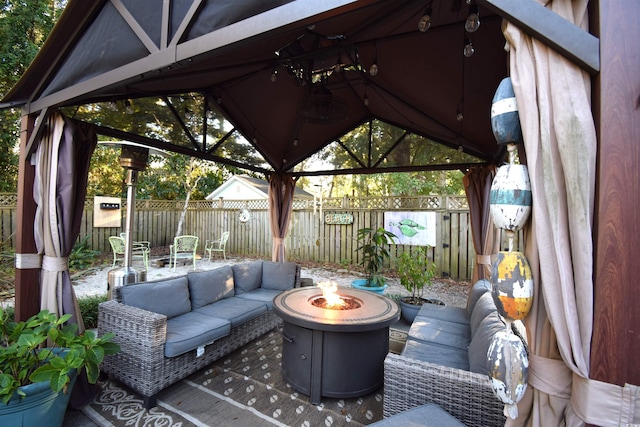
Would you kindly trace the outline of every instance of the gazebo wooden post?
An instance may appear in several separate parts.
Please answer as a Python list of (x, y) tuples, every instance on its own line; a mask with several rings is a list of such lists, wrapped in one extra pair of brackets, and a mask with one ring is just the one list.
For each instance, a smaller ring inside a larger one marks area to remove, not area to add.
[(40, 305), (40, 267), (35, 268), (28, 259), (37, 253), (34, 237), (34, 229), (33, 225), (35, 220), (36, 204), (33, 198), (33, 188), (35, 176), (35, 167), (31, 165), (27, 149), (28, 143), (34, 128), (35, 119), (38, 115), (31, 115), (24, 113), (21, 122), (19, 162), (17, 214), (16, 242), (15, 246), (16, 254), (15, 287), (15, 321), (22, 321), (37, 313)]
[[(640, 12), (640, 2), (629, 0), (618, 2), (602, 0), (591, 6), (592, 28), (600, 38), (601, 71), (595, 82), (593, 94), (593, 108), (599, 143), (596, 192), (594, 240), (594, 326), (591, 349), (590, 375), (593, 379), (622, 386), (626, 383), (640, 385), (640, 368), (636, 356), (640, 351), (640, 312), (637, 305), (640, 300), (640, 265), (638, 261), (640, 236), (640, 184), (637, 177), (640, 166), (640, 122), (637, 117), (640, 107), (638, 69), (640, 62), (640, 46), (635, 41), (640, 39), (640, 30), (637, 25)], [(619, 37), (624, 34), (624, 43)]]

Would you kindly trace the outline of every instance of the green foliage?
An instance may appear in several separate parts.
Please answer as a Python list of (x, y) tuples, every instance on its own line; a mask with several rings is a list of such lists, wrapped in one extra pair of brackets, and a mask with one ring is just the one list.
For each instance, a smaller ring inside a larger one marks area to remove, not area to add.
[(101, 253), (100, 251), (90, 249), (88, 242), (89, 235), (86, 235), (78, 240), (75, 244), (69, 256), (69, 271), (75, 271), (84, 270), (93, 265), (96, 260)]
[[(67, 314), (59, 318), (54, 314), (44, 310), (23, 322), (14, 322), (0, 306), (0, 400), (6, 404), (14, 394), (25, 396), (20, 387), (31, 383), (49, 381), (52, 390), (58, 392), (66, 388), (70, 381), (70, 374), (83, 368), (86, 370), (89, 383), (96, 383), (99, 373), (99, 366), (105, 356), (117, 353), (121, 348), (111, 341), (115, 335), (110, 333), (98, 338), (92, 330), (78, 336), (76, 324), (65, 324), (71, 316)], [(43, 348), (46, 344), (51, 347)]]
[(372, 287), (384, 286), (386, 280), (381, 274), (384, 264), (390, 257), (390, 253), (387, 247), (390, 243), (394, 243), (394, 240), (397, 236), (381, 227), (377, 229), (367, 228), (362, 228), (358, 230), (357, 239), (361, 244), (354, 250), (357, 252), (362, 251), (362, 257), (361, 264), (367, 274), (367, 286)]
[(403, 252), (398, 259), (398, 273), (401, 285), (411, 293), (410, 303), (418, 304), (418, 301), (422, 298), (425, 286), (430, 286), (435, 275), (435, 271), (436, 267), (435, 263), (429, 261), (423, 248), (419, 247), (411, 252)]
[(104, 302), (108, 299), (105, 293), (104, 295), (90, 296), (78, 298), (78, 303), (83, 320), (85, 328), (88, 329), (93, 329), (97, 327), (98, 319), (98, 307), (100, 303)]
[[(63, 6), (62, 2), (51, 0), (25, 0), (19, 2), (4, 0), (0, 4), (0, 98), (4, 97), (20, 78), (39, 50), (62, 10)], [(0, 110), (0, 192), (14, 192), (17, 186), (18, 166), (17, 146), (19, 141), (20, 121), (20, 111), (16, 109)]]

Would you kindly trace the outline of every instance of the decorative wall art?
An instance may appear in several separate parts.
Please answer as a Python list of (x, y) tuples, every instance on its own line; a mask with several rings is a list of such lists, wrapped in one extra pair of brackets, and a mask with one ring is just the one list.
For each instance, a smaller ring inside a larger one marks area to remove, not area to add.
[(436, 212), (400, 211), (398, 212), (384, 212), (384, 218), (385, 230), (392, 232), (397, 236), (395, 243), (401, 245), (432, 246), (436, 246)]

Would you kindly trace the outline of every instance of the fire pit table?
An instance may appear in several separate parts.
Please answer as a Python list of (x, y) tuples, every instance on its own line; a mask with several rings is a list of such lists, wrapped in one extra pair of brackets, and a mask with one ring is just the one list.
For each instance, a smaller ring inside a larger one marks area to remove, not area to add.
[(383, 385), (384, 360), (389, 350), (389, 326), (400, 318), (400, 310), (397, 304), (390, 299), (372, 292), (346, 288), (337, 289), (337, 295), (341, 301), (336, 307), (319, 287), (295, 288), (280, 294), (273, 300), (273, 310), (283, 321), (282, 374), (294, 389), (309, 396), (312, 404), (319, 404), (321, 397), (344, 398), (361, 396), (375, 391)]

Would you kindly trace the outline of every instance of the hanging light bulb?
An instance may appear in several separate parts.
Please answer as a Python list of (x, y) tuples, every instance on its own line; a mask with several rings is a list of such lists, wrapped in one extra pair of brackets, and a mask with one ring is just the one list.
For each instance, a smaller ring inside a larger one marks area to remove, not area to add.
[(432, 10), (430, 6), (425, 12), (425, 13), (419, 21), (418, 24), (418, 28), (420, 32), (425, 32), (430, 29), (432, 23), (431, 18)]
[(475, 50), (470, 39), (467, 39), (464, 48), (463, 52), (465, 57), (470, 57), (474, 54)]
[(463, 112), (458, 111), (456, 116), (456, 120), (460, 122), (464, 119), (464, 117), (462, 113)]
[(275, 83), (276, 82), (278, 77), (278, 73), (276, 69), (274, 69), (270, 77), (270, 81), (273, 83)]
[(369, 74), (372, 76), (376, 76), (378, 73), (379, 69), (377, 63), (377, 58), (372, 64), (369, 70)]
[(470, 13), (467, 18), (465, 24), (465, 30), (470, 33), (477, 31), (480, 25), (479, 12), (478, 7), (479, 6), (475, 5), (470, 7)]
[(367, 95), (365, 93), (363, 100), (363, 102), (364, 106), (368, 106), (369, 104), (369, 99)]

